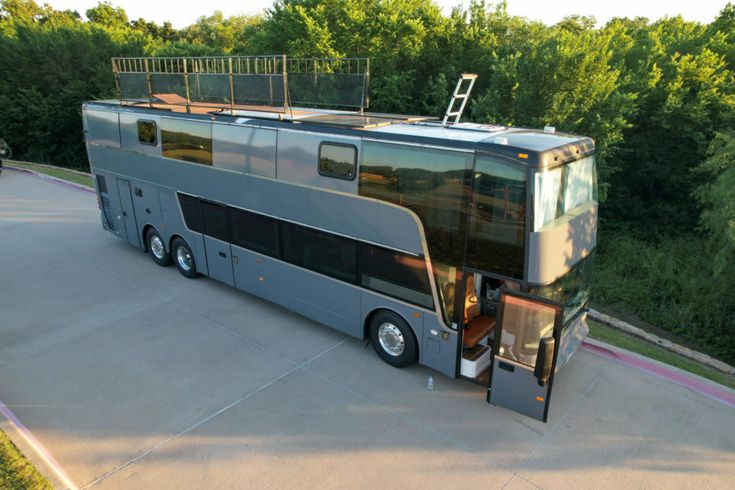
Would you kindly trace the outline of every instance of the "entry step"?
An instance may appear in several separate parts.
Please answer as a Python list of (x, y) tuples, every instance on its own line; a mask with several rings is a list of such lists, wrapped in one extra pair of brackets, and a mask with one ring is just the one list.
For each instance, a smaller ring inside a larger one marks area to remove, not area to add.
[(487, 345), (481, 344), (476, 344), (473, 348), (465, 350), (462, 355), (460, 374), (465, 377), (472, 378), (476, 378), (485, 370), (490, 366), (491, 350)]

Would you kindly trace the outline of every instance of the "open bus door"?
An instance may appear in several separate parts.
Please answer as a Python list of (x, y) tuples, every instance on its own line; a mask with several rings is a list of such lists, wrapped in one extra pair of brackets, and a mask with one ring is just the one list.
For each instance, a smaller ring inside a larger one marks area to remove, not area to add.
[(560, 340), (560, 334), (563, 318), (563, 306), (558, 303), (511, 290), (502, 290), (499, 299), (499, 310), (495, 330), (487, 402), (505, 407), (546, 423), (556, 361)]

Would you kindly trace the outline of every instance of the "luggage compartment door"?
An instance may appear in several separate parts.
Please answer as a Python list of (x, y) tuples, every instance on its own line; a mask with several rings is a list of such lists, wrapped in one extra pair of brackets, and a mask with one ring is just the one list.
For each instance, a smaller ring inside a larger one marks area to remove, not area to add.
[(231, 286), (235, 285), (234, 280), (232, 259), (231, 256), (231, 248), (229, 243), (206, 236), (204, 238), (209, 276), (210, 277)]
[(495, 334), (487, 401), (493, 404), (505, 407), (541, 421), (547, 422), (549, 403), (560, 340), (560, 333), (563, 316), (563, 307), (557, 303), (514, 291), (502, 290), (499, 300), (499, 311)]
[(124, 229), (128, 243), (140, 249), (141, 245), (137, 225), (131, 191), (130, 181), (122, 179), (117, 179), (117, 186), (120, 203), (120, 216), (118, 216), (118, 221), (122, 221), (124, 225)]

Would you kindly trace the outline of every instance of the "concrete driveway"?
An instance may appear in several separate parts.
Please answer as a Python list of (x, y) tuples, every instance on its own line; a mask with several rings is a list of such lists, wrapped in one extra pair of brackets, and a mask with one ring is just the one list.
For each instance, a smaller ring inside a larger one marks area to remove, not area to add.
[[(141, 488), (286, 488), (290, 487), (359, 488), (606, 488), (731, 487), (735, 477), (735, 410), (691, 390), (582, 350), (556, 378), (548, 425), (484, 403), (484, 389), (466, 381), (446, 378), (420, 366), (398, 371), (381, 362), (370, 347), (266, 302), (204, 278), (188, 281), (172, 267), (162, 268), (101, 229), (95, 195), (8, 170), (0, 174), (0, 399), (43, 445), (78, 487)], [(435, 391), (426, 391), (427, 375), (434, 375)]]

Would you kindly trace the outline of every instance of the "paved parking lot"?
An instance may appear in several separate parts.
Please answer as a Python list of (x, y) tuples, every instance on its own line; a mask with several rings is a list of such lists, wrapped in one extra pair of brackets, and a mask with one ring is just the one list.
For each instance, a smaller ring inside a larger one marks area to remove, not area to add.
[[(94, 195), (7, 170), (0, 175), (0, 398), (60, 464), (76, 485), (115, 488), (286, 488), (290, 487), (357, 488), (574, 488), (594, 486), (611, 488), (730, 487), (735, 476), (735, 410), (692, 391), (586, 351), (580, 351), (556, 379), (548, 425), (485, 403), (483, 389), (469, 382), (446, 378), (420, 366), (398, 371), (381, 362), (370, 347), (271, 304), (205, 278), (186, 280), (173, 267), (159, 268), (145, 254), (126, 245), (101, 229)], [(427, 375), (434, 375), (435, 391), (426, 391)]]

